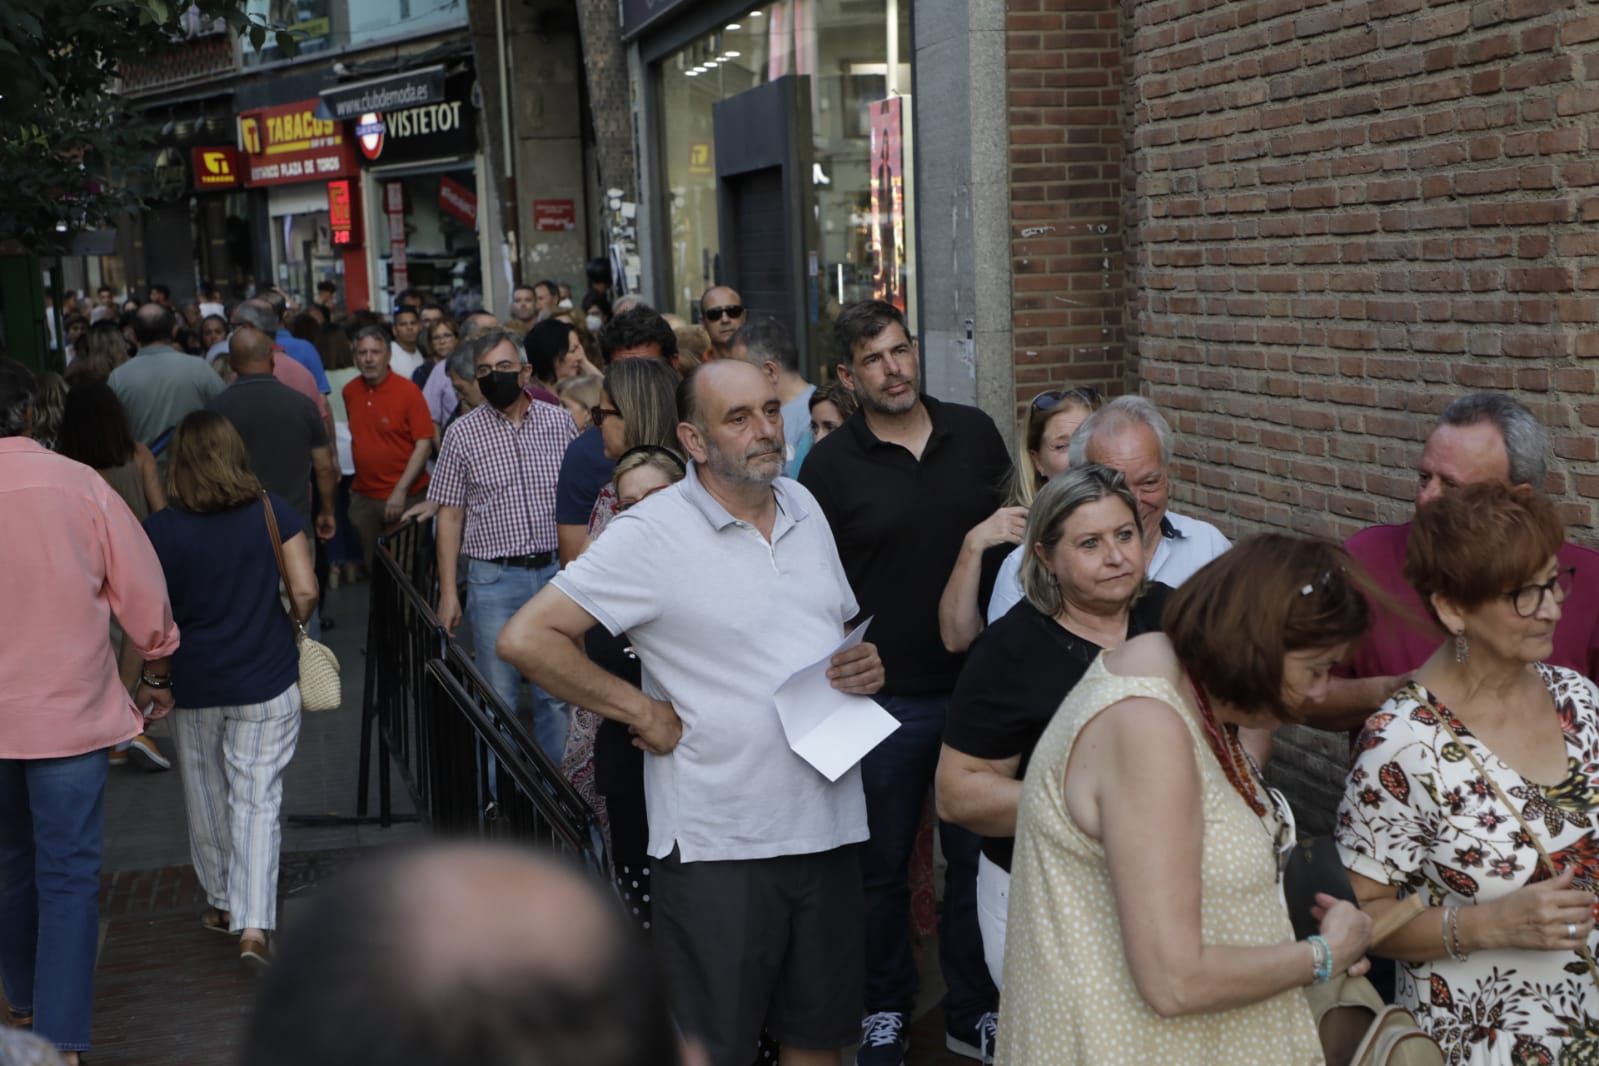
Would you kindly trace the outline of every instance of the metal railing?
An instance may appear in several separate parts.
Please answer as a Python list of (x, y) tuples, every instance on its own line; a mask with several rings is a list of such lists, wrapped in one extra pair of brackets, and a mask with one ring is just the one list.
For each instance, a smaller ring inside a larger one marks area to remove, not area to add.
[(357, 812), (365, 816), (372, 774), (377, 773), (379, 820), (385, 827), (393, 822), (391, 769), (397, 770), (422, 819), (440, 832), (513, 838), (572, 853), (598, 871), (606, 865), (592, 810), (540, 748), (527, 724), (502, 701), (465, 652), (444, 630), (431, 606), (436, 579), (432, 546), (425, 529), (413, 520), (382, 536), (373, 558)]

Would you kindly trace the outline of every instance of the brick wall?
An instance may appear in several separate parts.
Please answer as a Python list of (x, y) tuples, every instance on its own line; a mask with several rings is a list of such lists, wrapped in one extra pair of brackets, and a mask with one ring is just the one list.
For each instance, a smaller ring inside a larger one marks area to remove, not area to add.
[(1088, 384), (1119, 393), (1126, 385), (1123, 328), (1126, 271), (1122, 243), (1122, 184), (1123, 128), (1121, 19), (1116, 0), (1007, 0), (1008, 125), (1010, 154), (1015, 386), (1018, 408), (1044, 388)]
[(1454, 396), (1475, 388), (1511, 389), (1549, 425), (1558, 459), (1550, 486), (1579, 540), (1591, 540), (1599, 477), (1599, 403), (1595, 400), (1599, 345), (1599, 162), (1587, 159), (1599, 112), (1599, 6), (1567, 0), (1480, 0), (1476, 2), (1264, 0), (1125, 0), (1122, 10), (1128, 104), (1128, 363), (1130, 378), (1170, 414), (1182, 440), (1177, 506), (1213, 519), (1231, 534), (1275, 526), (1340, 537), (1370, 522), (1402, 520), (1413, 506), (1413, 463), (1433, 415)]
[[(1114, 373), (1121, 354), (1128, 388), (1141, 389), (1168, 413), (1181, 438), (1173, 506), (1212, 519), (1231, 535), (1275, 527), (1341, 538), (1368, 523), (1408, 518), (1414, 495), (1413, 465), (1433, 417), (1452, 397), (1479, 387), (1514, 391), (1550, 428), (1556, 456), (1549, 484), (1577, 540), (1592, 543), (1599, 481), (1599, 205), (1599, 131), (1599, 4), (1562, 0), (1120, 0), (1120, 53), (1105, 49), (1106, 12), (1096, 0), (1010, 0), (1010, 96), (1019, 396), (1076, 374)], [(1272, 773), (1294, 798), (1304, 829), (1325, 831), (1342, 788), (1343, 738), (1306, 730), (1282, 731)], [(1083, 294), (1116, 292), (1089, 263), (1097, 225), (1107, 225), (1109, 268), (1118, 266), (1118, 220), (1103, 217), (1107, 188), (1119, 180), (1126, 256), (1123, 315)], [(1106, 329), (1105, 366), (1082, 358), (1094, 329)], [(1119, 161), (1106, 137), (1119, 122), (1126, 154)], [(1028, 239), (1022, 226), (1057, 227)]]

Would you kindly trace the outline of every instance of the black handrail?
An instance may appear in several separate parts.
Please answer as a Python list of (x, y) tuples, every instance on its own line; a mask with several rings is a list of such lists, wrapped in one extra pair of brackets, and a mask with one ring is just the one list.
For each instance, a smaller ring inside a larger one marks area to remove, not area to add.
[[(597, 871), (606, 865), (592, 810), (540, 748), (528, 727), (499, 697), (466, 653), (444, 630), (430, 604), (436, 581), (433, 553), (424, 528), (412, 520), (381, 536), (373, 560), (357, 811), (365, 816), (372, 769), (378, 772), (379, 822), (386, 827), (393, 821), (390, 768), (396, 768), (420, 815), (436, 829), (447, 832), (501, 835), (538, 842), (581, 855)], [(372, 745), (377, 744), (377, 764), (373, 766)]]

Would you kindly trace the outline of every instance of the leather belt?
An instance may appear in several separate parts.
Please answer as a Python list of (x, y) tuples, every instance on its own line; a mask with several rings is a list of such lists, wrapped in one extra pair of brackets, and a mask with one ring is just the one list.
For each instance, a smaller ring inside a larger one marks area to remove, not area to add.
[(557, 557), (556, 552), (545, 552), (534, 555), (524, 555), (496, 558), (483, 561), (502, 566), (524, 569), (541, 569), (556, 561)]

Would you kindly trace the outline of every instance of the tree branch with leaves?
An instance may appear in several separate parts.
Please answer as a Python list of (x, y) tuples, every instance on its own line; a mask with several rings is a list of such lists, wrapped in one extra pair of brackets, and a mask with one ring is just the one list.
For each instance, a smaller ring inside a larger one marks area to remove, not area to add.
[(271, 37), (287, 55), (295, 49), (295, 34), (248, 11), (248, 0), (209, 0), (181, 7), (166, 0), (0, 0), (0, 189), (0, 246), (44, 255), (64, 251), (76, 232), (106, 226), (117, 213), (141, 206), (157, 131), (116, 90), (122, 63), (158, 64), (186, 45), (194, 27), (221, 23), (259, 50)]

